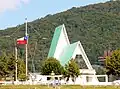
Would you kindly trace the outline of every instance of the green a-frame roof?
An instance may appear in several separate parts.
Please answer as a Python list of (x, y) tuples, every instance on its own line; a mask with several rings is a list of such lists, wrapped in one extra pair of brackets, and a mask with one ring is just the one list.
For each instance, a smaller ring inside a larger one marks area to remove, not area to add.
[(62, 64), (63, 66), (68, 63), (71, 59), (77, 45), (77, 41), (76, 43), (71, 44), (65, 47), (59, 59), (60, 59), (61, 66)]
[[(76, 43), (70, 44), (64, 47), (64, 49), (60, 56), (58, 60), (60, 61), (61, 65), (63, 65), (64, 66), (67, 62), (68, 64), (68, 62), (71, 58), (75, 49), (77, 45), (77, 41)], [(61, 26), (56, 27), (53, 38), (51, 44), (50, 49), (48, 55), (48, 59), (50, 57), (54, 57), (54, 56), (56, 49), (59, 39), (60, 35), (64, 25), (59, 25)]]
[[(53, 38), (51, 44), (50, 49), (48, 54), (48, 58), (51, 57), (53, 57), (59, 60), (61, 64), (62, 65), (64, 66), (66, 64), (74, 57), (76, 56), (72, 55), (75, 53), (75, 55), (78, 54), (82, 55), (86, 64), (90, 70), (91, 68), (92, 70), (92, 67), (88, 59), (86, 54), (85, 53), (83, 48), (80, 42), (81, 41), (76, 42), (72, 44), (69, 43), (69, 41), (65, 28), (64, 24), (62, 25), (61, 25), (57, 27), (56, 27)], [(77, 51), (75, 50), (79, 50), (79, 54)]]
[(61, 26), (56, 27), (53, 38), (51, 44), (50, 49), (48, 55), (48, 59), (50, 57), (54, 57), (54, 55), (56, 48), (59, 38), (60, 34), (61, 34), (61, 30), (63, 27), (63, 25), (59, 25)]

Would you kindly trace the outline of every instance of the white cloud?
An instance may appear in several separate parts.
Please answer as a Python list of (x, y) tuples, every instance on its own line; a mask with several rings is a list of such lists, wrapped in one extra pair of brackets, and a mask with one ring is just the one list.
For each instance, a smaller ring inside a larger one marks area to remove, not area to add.
[(16, 9), (18, 7), (22, 4), (25, 4), (29, 2), (29, 0), (0, 0), (0, 12), (4, 12), (4, 11)]

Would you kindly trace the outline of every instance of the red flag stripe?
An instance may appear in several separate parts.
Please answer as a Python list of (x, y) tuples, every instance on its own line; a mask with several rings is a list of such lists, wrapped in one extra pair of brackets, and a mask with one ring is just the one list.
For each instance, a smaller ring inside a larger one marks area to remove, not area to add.
[(27, 40), (17, 40), (17, 44), (27, 44)]

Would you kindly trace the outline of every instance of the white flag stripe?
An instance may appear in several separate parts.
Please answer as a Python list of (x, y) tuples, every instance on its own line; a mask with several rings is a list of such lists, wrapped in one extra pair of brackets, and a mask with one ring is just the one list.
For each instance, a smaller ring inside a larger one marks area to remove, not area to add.
[(24, 37), (17, 39), (17, 41), (22, 40), (24, 40)]

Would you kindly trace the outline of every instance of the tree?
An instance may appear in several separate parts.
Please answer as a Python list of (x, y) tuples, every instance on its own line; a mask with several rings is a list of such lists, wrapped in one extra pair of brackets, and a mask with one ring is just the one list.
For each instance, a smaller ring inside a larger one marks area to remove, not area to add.
[(25, 73), (26, 73), (26, 70), (24, 61), (22, 59), (18, 59), (18, 79), (21, 80), (26, 80), (27, 77)]
[(14, 81), (15, 79), (15, 68), (16, 70), (15, 66), (16, 60), (14, 55), (10, 54), (9, 53), (8, 57), (7, 61), (8, 59), (8, 63), (6, 63), (8, 66), (7, 70), (9, 71), (9, 75), (8, 76), (14, 77)]
[(68, 81), (70, 77), (71, 77), (74, 82), (77, 76), (78, 77), (80, 74), (79, 66), (76, 64), (75, 60), (71, 59), (67, 65), (65, 65), (64, 77), (67, 77), (67, 81)]
[(9, 74), (8, 67), (7, 62), (8, 64), (8, 59), (9, 59), (6, 54), (3, 54), (3, 56), (0, 56), (0, 74), (1, 78), (4, 77), (2, 78), (7, 78), (5, 77)]
[[(2, 77), (6, 79), (6, 77), (14, 77), (14, 81), (15, 79), (15, 66), (16, 60), (14, 55), (12, 54), (5, 54), (7, 53), (3, 54), (4, 55), (0, 56), (0, 75), (1, 79)], [(18, 65), (18, 78), (20, 79), (22, 79), (20, 78), (25, 79), (19, 76), (23, 75), (21, 76), (25, 75), (25, 64), (23, 60), (18, 58), (18, 63), (17, 61)]]
[(105, 60), (106, 64), (106, 71), (107, 75), (111, 75), (110, 74), (117, 76), (120, 76), (120, 50), (116, 50), (114, 51), (113, 51), (112, 55), (108, 57), (106, 57), (106, 62)]
[(8, 77), (9, 75), (12, 76), (10, 75), (14, 76), (14, 81), (15, 79), (15, 74), (16, 66), (15, 65), (17, 61), (17, 68), (18, 66), (17, 70), (18, 74), (17, 75), (19, 76), (17, 76), (19, 80), (25, 80), (26, 79), (25, 70), (26, 72), (25, 68), (25, 64), (23, 60), (23, 59), (18, 58), (17, 60), (16, 60), (14, 55), (8, 55), (9, 59), (8, 57), (8, 64), (7, 62), (8, 67), (7, 71), (8, 69), (9, 73)]
[(52, 71), (57, 75), (61, 75), (63, 70), (63, 68), (60, 63), (59, 61), (54, 58), (50, 57), (51, 58), (46, 59), (43, 63), (41, 70), (41, 73), (44, 75), (50, 75)]

